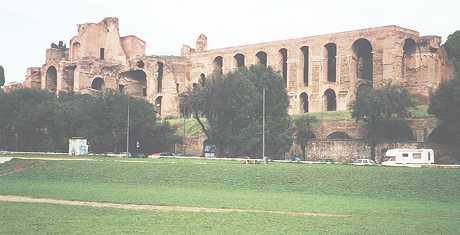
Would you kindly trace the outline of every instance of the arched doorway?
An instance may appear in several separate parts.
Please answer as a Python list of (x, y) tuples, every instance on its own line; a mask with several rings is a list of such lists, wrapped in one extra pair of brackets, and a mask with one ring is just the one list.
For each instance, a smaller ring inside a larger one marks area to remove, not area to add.
[(356, 61), (356, 74), (358, 79), (363, 79), (368, 81), (372, 81), (373, 79), (373, 61), (372, 46), (370, 42), (366, 39), (362, 38), (354, 42), (352, 47)]
[(234, 57), (236, 68), (240, 68), (245, 67), (245, 56), (243, 54), (239, 53), (234, 56)]
[(91, 88), (98, 91), (102, 91), (106, 88), (105, 87), (104, 79), (100, 77), (95, 77), (97, 78), (94, 78), (91, 84)]
[(337, 109), (336, 94), (333, 89), (329, 89), (325, 91), (324, 96), (325, 103), (326, 107), (326, 111), (336, 111)]
[(257, 63), (262, 65), (266, 67), (267, 67), (267, 53), (263, 51), (259, 51), (256, 55), (257, 59)]
[(57, 71), (55, 67), (54, 66), (50, 66), (47, 71), (46, 74), (46, 88), (51, 92), (55, 93), (57, 90)]
[(214, 59), (213, 63), (214, 67), (214, 72), (219, 74), (223, 74), (223, 58), (222, 56), (218, 56)]
[(325, 46), (327, 57), (327, 81), (332, 82), (336, 82), (336, 64), (337, 48), (336, 44), (332, 43), (329, 43), (325, 45)]
[(308, 95), (307, 93), (303, 93), (299, 96), (300, 102), (300, 108), (302, 113), (308, 113), (309, 111), (309, 100)]
[(121, 92), (127, 95), (135, 96), (140, 97), (146, 97), (147, 95), (147, 86), (146, 73), (142, 70), (132, 70), (125, 72), (121, 73), (121, 78), (119, 82), (119, 88)]
[(350, 140), (352, 139), (347, 133), (343, 132), (334, 132), (330, 134), (325, 138), (328, 140)]
[(281, 71), (282, 76), (285, 87), (287, 87), (288, 79), (288, 50), (285, 48), (283, 48), (279, 50), (280, 59)]

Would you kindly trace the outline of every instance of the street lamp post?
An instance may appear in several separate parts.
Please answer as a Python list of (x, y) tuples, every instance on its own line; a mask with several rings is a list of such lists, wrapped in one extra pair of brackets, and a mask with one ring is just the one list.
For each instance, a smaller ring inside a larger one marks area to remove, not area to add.
[(127, 124), (126, 141), (126, 155), (129, 159), (129, 137), (130, 121), (130, 110), (129, 97), (128, 99), (127, 116)]
[(262, 107), (263, 111), (262, 130), (262, 159), (266, 165), (267, 163), (267, 157), (265, 155), (265, 86), (263, 89), (263, 103)]

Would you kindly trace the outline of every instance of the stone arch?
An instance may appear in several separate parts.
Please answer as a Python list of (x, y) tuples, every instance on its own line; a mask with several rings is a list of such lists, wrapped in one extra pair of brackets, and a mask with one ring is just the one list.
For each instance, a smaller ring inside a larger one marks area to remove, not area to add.
[(245, 56), (243, 54), (239, 53), (235, 55), (234, 56), (234, 60), (236, 69), (237, 68), (241, 68), (245, 67)]
[(331, 133), (325, 138), (328, 140), (350, 140), (352, 139), (347, 133), (338, 131), (336, 132)]
[(57, 91), (57, 71), (55, 67), (53, 66), (49, 66), (46, 73), (46, 89), (54, 93)]
[(327, 60), (327, 81), (332, 82), (336, 82), (336, 61), (337, 51), (337, 47), (335, 43), (329, 43), (324, 46), (326, 50)]
[(303, 69), (303, 82), (304, 86), (308, 86), (309, 82), (309, 48), (308, 46), (304, 46), (300, 48), (300, 49), (302, 53)]
[(157, 93), (161, 93), (163, 89), (163, 84), (164, 68), (164, 64), (161, 62), (157, 62), (157, 72), (156, 70), (157, 78), (156, 85), (157, 89)]
[(95, 77), (97, 78), (94, 78), (91, 84), (91, 88), (98, 91), (103, 91), (105, 88), (105, 84), (104, 79), (100, 77)]
[(368, 81), (372, 81), (373, 79), (373, 49), (371, 44), (370, 41), (364, 38), (360, 38), (353, 43), (352, 47), (354, 54), (355, 57), (357, 61), (356, 64), (356, 75), (358, 79), (363, 79)]
[(160, 118), (162, 115), (162, 101), (163, 97), (162, 96), (158, 96), (155, 100), (155, 109), (157, 113), (157, 114)]
[(288, 81), (288, 50), (285, 48), (283, 48), (279, 50), (280, 62), (281, 73), (285, 87), (287, 87)]
[(324, 93), (324, 98), (325, 110), (329, 112), (330, 111), (337, 111), (337, 105), (336, 94), (334, 90), (332, 89), (327, 89)]
[(308, 113), (309, 111), (309, 98), (307, 93), (303, 92), (304, 93), (301, 93), (299, 97), (300, 103), (300, 107), (301, 113)]
[(260, 51), (256, 53), (257, 63), (258, 64), (260, 64), (266, 67), (267, 67), (268, 64), (267, 53), (263, 51)]
[[(123, 93), (127, 95), (135, 96), (140, 97), (146, 97), (147, 95), (147, 78), (146, 73), (142, 70), (132, 70), (121, 73), (120, 76), (121, 78), (119, 82), (119, 88)], [(121, 90), (120, 88), (121, 86), (122, 88)]]
[(214, 68), (213, 69), (214, 72), (221, 74), (223, 73), (223, 65), (224, 61), (222, 56), (218, 56), (214, 58), (213, 63)]

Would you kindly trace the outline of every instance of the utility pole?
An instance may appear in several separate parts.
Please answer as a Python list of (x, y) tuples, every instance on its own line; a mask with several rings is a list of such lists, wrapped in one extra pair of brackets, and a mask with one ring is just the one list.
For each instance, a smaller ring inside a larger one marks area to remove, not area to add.
[(262, 129), (262, 158), (265, 164), (267, 164), (267, 159), (265, 155), (265, 86), (263, 89), (263, 106), (262, 104), (263, 112)]
[(185, 157), (186, 153), (186, 142), (185, 144), (186, 136), (186, 121), (185, 106), (184, 104), (183, 111), (183, 154)]
[(126, 141), (126, 155), (129, 159), (129, 137), (130, 121), (130, 110), (129, 97), (128, 99), (127, 116), (127, 124)]

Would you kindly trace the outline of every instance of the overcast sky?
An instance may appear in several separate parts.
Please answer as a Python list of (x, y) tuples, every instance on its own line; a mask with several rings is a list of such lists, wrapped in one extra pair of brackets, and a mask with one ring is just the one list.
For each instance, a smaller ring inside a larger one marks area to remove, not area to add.
[(429, 1), (423, 0), (404, 1), (400, 0), (385, 0), (381, 1), (363, 0), (260, 0), (165, 0), (161, 1), (145, 0), (82, 0), (69, 1), (47, 0), (7, 0), (0, 3), (0, 64), (5, 67), (7, 82), (23, 80), (27, 67), (40, 66), (45, 62), (45, 50), (49, 47), (51, 42), (62, 40), (68, 43), (72, 36), (76, 35), (77, 23), (98, 22), (105, 17), (119, 17), (121, 35), (133, 34), (147, 41), (147, 54), (179, 55), (182, 44), (194, 45), (196, 39), (201, 32), (207, 35), (209, 48), (216, 48), (329, 33), (386, 25), (397, 25), (419, 31), (423, 35), (441, 35), (444, 41), (447, 36), (460, 28), (460, 17), (458, 13), (460, 1), (448, 0)]

